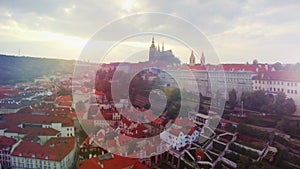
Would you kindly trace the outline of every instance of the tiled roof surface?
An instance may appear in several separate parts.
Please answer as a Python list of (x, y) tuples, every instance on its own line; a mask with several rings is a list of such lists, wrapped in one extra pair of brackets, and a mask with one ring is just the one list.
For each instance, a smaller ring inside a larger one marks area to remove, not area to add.
[[(149, 168), (138, 161), (138, 159), (122, 157), (123, 156), (114, 155), (114, 157), (110, 159), (105, 160), (101, 160), (100, 163), (98, 157), (89, 159), (90, 160), (86, 160), (78, 164), (77, 167), (78, 169), (123, 169), (127, 168), (132, 167), (132, 169), (149, 169)], [(103, 168), (99, 165), (100, 164), (104, 165), (103, 166)]]
[(27, 141), (22, 141), (15, 149), (12, 153), (13, 156), (21, 156), (26, 158), (30, 158), (47, 159), (54, 161), (60, 161), (65, 158), (65, 156), (69, 154), (75, 147), (75, 137), (61, 137), (59, 138), (52, 138), (44, 145), (42, 145), (38, 143)]
[(300, 77), (299, 72), (289, 71), (279, 71), (277, 72), (269, 72), (261, 73), (254, 77), (252, 78), (255, 80), (274, 80), (287, 81), (298, 82), (300, 81)]
[(4, 136), (0, 136), (0, 150), (4, 148), (9, 148), (7, 147), (11, 148), (17, 141), (15, 139)]

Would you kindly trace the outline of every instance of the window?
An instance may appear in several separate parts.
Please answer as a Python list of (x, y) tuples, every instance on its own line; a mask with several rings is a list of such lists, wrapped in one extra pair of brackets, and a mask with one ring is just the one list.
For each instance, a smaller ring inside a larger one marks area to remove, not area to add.
[(281, 91), (284, 92), (284, 89), (282, 87)]
[(281, 82), (281, 86), (282, 85), (285, 83)]
[(294, 90), (291, 90), (291, 94), (295, 93), (294, 92)]
[(290, 90), (287, 90), (287, 93), (290, 93)]
[(270, 88), (270, 91), (272, 91), (272, 88)]
[(297, 94), (297, 90), (295, 90), (295, 94)]
[(289, 86), (289, 83), (287, 83), (287, 86)]

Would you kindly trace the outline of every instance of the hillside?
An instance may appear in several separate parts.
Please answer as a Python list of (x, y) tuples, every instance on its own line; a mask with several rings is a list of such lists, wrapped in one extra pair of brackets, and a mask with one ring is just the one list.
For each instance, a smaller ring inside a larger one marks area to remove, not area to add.
[(73, 71), (75, 61), (66, 60), (58, 59), (34, 58), (35, 57), (19, 57), (15, 56), (3, 55), (0, 54), (0, 84), (3, 85), (10, 84), (14, 84), (20, 82), (26, 82), (31, 81), (35, 78), (43, 76), (60, 72), (61, 73), (72, 73)]

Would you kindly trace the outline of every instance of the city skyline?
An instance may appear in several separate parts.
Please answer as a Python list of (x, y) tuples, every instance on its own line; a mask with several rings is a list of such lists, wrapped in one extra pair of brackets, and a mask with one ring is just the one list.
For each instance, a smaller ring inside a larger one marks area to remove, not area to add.
[[(207, 2), (199, 1), (161, 2), (151, 3), (150, 1), (138, 2), (130, 0), (126, 2), (113, 2), (100, 4), (93, 1), (88, 2), (73, 2), (69, 1), (59, 2), (42, 2), (37, 3), (33, 1), (20, 2), (18, 1), (2, 1), (0, 7), (3, 12), (0, 17), (0, 36), (1, 42), (0, 53), (18, 55), (20, 50), (21, 55), (37, 57), (68, 59), (78, 59), (83, 48), (88, 39), (103, 26), (118, 18), (141, 12), (157, 12), (169, 14), (186, 20), (198, 28), (208, 39), (218, 54), (221, 63), (242, 63), (251, 62), (255, 59), (262, 63), (273, 63), (277, 62), (286, 63), (293, 63), (300, 62), (297, 46), (299, 46), (300, 31), (297, 29), (300, 25), (300, 20), (297, 16), (297, 12), (300, 7), (296, 5), (291, 1), (287, 2), (277, 1), (241, 2), (233, 1), (221, 2), (211, 1)], [(167, 43), (167, 48), (173, 50), (176, 56), (179, 55), (183, 63), (188, 63), (189, 52), (171, 43)], [(127, 46), (136, 48), (142, 50), (148, 49), (150, 40), (146, 37), (144, 41), (134, 41), (126, 42)], [(103, 46), (111, 46), (117, 39), (112, 35), (106, 38), (101, 42)], [(157, 24), (156, 31), (159, 32), (164, 28)], [(202, 45), (192, 44), (202, 51), (203, 49)], [(181, 32), (180, 28), (167, 28), (171, 31), (175, 29)], [(145, 20), (145, 22), (153, 22), (153, 20)], [(121, 31), (127, 31), (125, 27)], [(208, 60), (209, 64), (209, 55), (206, 55)], [(125, 47), (123, 51), (128, 52)]]

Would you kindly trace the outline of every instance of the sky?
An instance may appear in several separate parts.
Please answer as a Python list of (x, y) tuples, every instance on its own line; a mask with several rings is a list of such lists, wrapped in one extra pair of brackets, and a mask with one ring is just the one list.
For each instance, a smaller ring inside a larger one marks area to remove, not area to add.
[[(84, 1), (60, 0), (53, 0), (49, 1), (43, 0), (28, 0), (24, 1), (14, 0), (0, 0), (0, 53), (18, 55), (19, 51), (21, 55), (37, 57), (69, 59), (79, 59), (84, 60), (83, 54), (90, 42), (100, 31), (101, 38), (94, 38), (99, 42), (96, 47), (100, 56), (93, 56), (96, 62), (101, 62), (102, 52), (109, 56), (107, 61), (117, 61), (121, 58), (136, 58), (137, 54), (146, 57), (153, 34), (160, 45), (164, 42), (166, 49), (172, 49), (173, 53), (181, 59), (183, 63), (187, 63), (191, 50), (195, 50), (198, 59), (204, 50), (207, 62), (217, 63), (213, 58), (218, 57), (218, 62), (226, 63), (251, 63), (255, 58), (261, 63), (293, 63), (300, 62), (300, 11), (300, 2), (296, 0), (292, 1), (270, 0), (243, 1), (233, 0), (222, 1), (212, 0), (149, 1), (121, 0), (117, 1), (107, 0), (88, 0)], [(169, 19), (164, 20), (156, 17), (142, 17), (142, 21), (137, 20), (130, 20), (130, 16), (137, 14), (141, 15), (149, 12), (166, 14), (166, 17), (173, 16)], [(189, 31), (191, 25), (201, 33)], [(111, 27), (116, 22), (125, 21), (118, 26)], [(198, 43), (197, 39), (201, 39), (203, 43)], [(107, 31), (103, 32), (106, 28), (112, 28)], [(144, 31), (149, 33), (137, 34)], [(117, 33), (124, 33), (123, 37)], [(172, 17), (178, 20), (173, 22)], [(138, 22), (143, 24), (134, 24)]]

